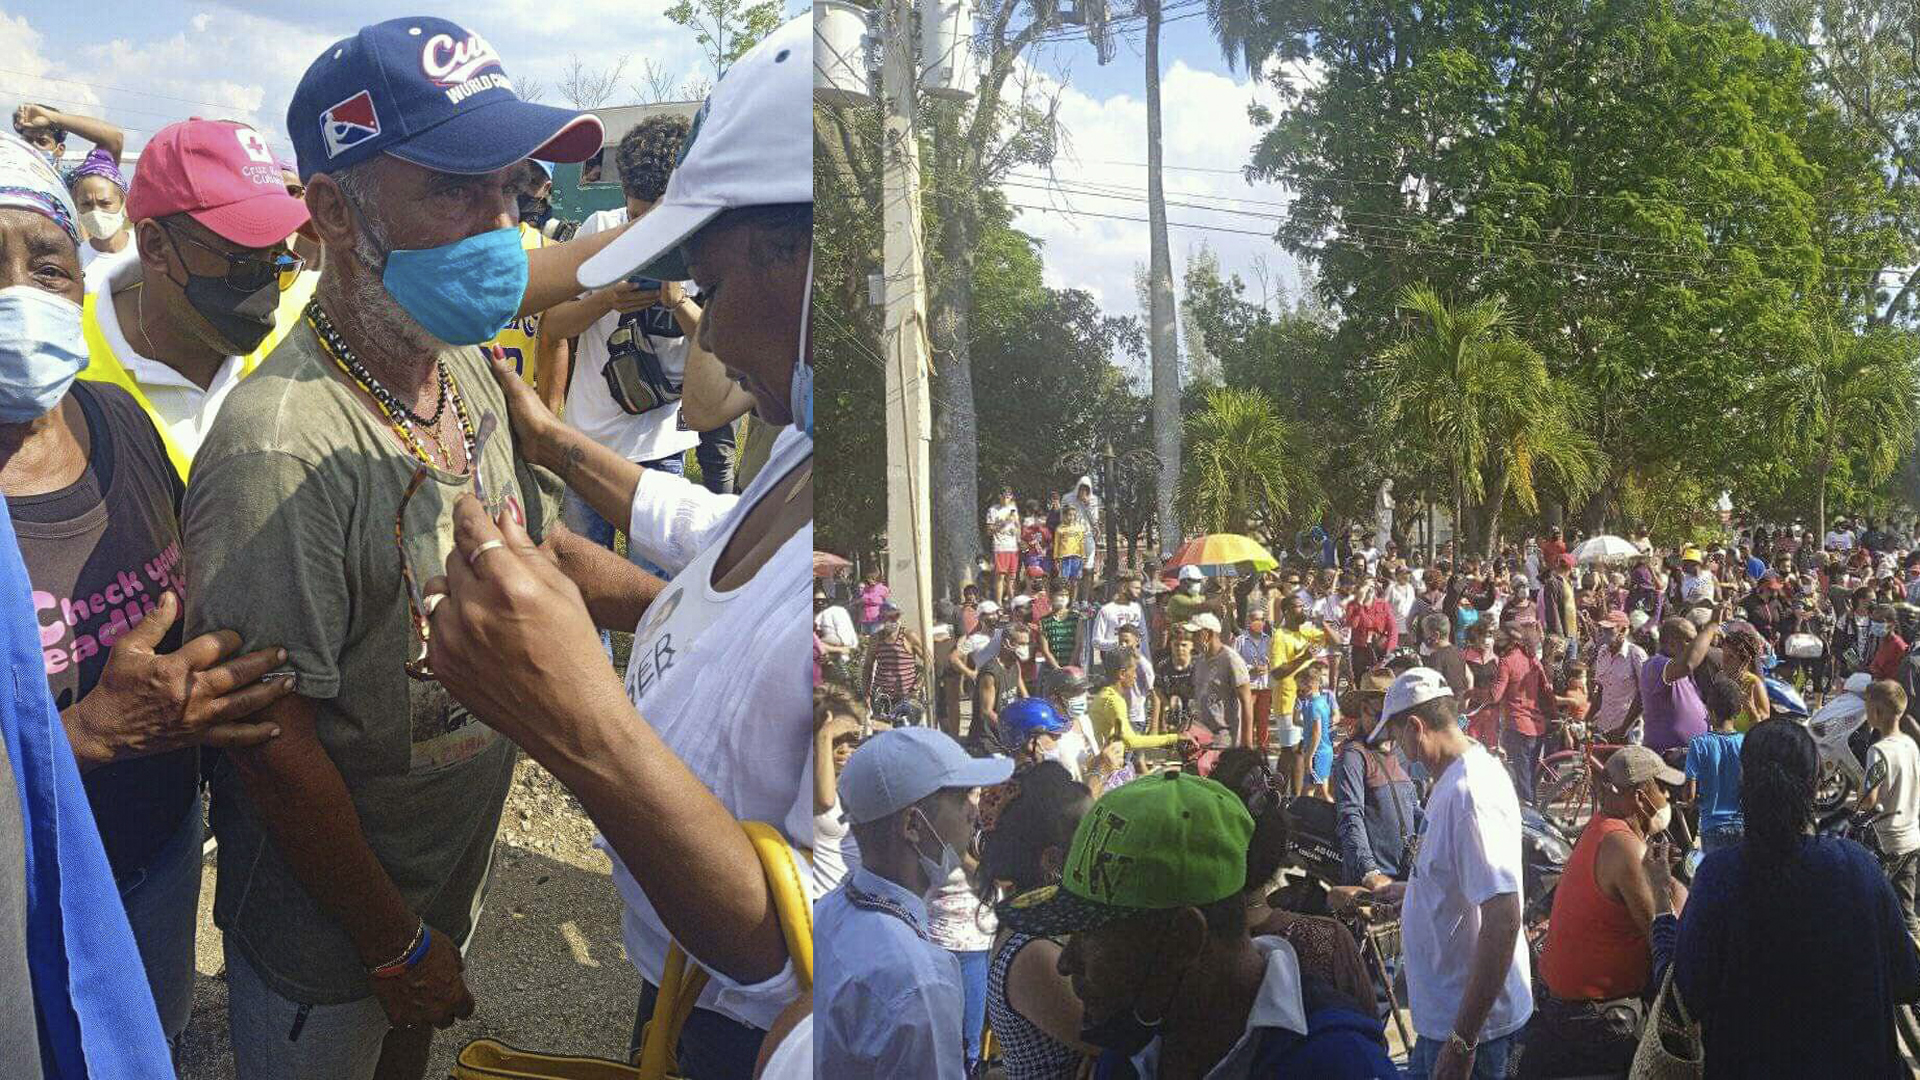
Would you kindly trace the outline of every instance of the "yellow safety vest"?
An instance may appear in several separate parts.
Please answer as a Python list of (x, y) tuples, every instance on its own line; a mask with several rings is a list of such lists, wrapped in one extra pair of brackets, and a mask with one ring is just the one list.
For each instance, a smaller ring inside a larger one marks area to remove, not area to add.
[[(508, 361), (529, 385), (538, 387), (537, 350), (540, 315), (534, 314), (516, 317), (493, 339), (481, 347), (498, 346), (502, 348)], [(531, 250), (544, 246), (546, 239), (542, 233), (523, 222), (519, 227), (523, 249)]]
[[(172, 436), (167, 422), (157, 411), (146, 393), (112, 349), (100, 328), (98, 304), (99, 292), (89, 291), (83, 299), (83, 334), (89, 353), (89, 365), (79, 374), (82, 379), (113, 384), (128, 392), (152, 420), (183, 482), (188, 478), (191, 459)], [(302, 271), (293, 286), (283, 291), (276, 313), (274, 328), (253, 351), (241, 358), (241, 378), (250, 375), (264, 358), (271, 353), (302, 317), (302, 311), (313, 294), (319, 275), (317, 271)], [(110, 306), (105, 317), (115, 317)]]

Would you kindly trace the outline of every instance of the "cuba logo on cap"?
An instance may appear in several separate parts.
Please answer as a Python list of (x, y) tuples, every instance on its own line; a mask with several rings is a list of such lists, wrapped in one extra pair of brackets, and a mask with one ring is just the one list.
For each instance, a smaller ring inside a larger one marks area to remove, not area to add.
[[(444, 91), (449, 101), (455, 104), (488, 89), (503, 88), (511, 92), (514, 87), (501, 69), (501, 58), (484, 39), (476, 34), (470, 34), (463, 40), (456, 40), (451, 34), (441, 33), (430, 37), (422, 47), (421, 62), (423, 73)], [(482, 74), (488, 67), (496, 70)]]

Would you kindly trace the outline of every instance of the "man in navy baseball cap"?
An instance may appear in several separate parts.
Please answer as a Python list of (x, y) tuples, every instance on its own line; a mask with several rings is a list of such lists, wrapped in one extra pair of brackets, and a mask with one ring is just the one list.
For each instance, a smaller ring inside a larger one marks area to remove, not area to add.
[(601, 122), (593, 115), (519, 100), (499, 56), (484, 39), (448, 20), (425, 16), (395, 19), (369, 26), (326, 50), (307, 70), (295, 92), (288, 113), (288, 129), (296, 149), (301, 180), (308, 181), (316, 172), (335, 172), (384, 153), (438, 171), (465, 175), (484, 174), (530, 157), (561, 162), (581, 162), (601, 149)]
[(454, 552), (454, 503), (477, 492), (491, 520), (513, 519), (570, 575), (609, 629), (636, 626), (660, 582), (560, 526), (555, 478), (524, 464), (501, 387), (482, 348), (519, 310), (529, 279), (516, 208), (529, 157), (576, 162), (599, 150), (603, 134), (594, 117), (519, 101), (498, 55), (481, 37), (445, 19), (413, 16), (367, 27), (327, 48), (304, 74), (287, 115), (309, 218), (326, 260), (312, 300), (250, 378), (235, 388), (196, 456), (181, 529), (197, 577), (186, 621), (284, 647), (296, 688), (272, 718), (287, 736), (269, 753), (247, 754), (215, 785), (221, 867), (217, 917), (228, 931), (229, 1019), (237, 1074), (253, 1079), (421, 1077), (434, 1031), (474, 1011), (461, 955), (482, 904), (516, 749), (453, 697), (426, 660), (431, 602), (414, 586), (443, 571)]

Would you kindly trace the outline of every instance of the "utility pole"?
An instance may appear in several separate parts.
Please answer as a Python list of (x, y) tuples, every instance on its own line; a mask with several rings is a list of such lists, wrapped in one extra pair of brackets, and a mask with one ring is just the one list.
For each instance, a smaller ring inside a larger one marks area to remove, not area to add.
[[(887, 450), (888, 580), (902, 611), (903, 625), (914, 631), (932, 654), (932, 547), (929, 478), (931, 416), (930, 381), (931, 370), (919, 192), (920, 165), (915, 120), (915, 99), (918, 71), (914, 47), (914, 9), (911, 0), (886, 0), (882, 14), (884, 276)], [(933, 684), (940, 674), (930, 662), (926, 684), (930, 702), (938, 700)]]

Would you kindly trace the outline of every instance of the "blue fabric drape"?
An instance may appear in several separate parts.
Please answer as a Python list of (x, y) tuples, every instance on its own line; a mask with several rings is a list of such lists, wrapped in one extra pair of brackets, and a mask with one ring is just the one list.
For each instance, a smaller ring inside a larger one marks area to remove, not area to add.
[(0, 733), (14, 767), (25, 839), (28, 962), (39, 1023), (43, 1072), (52, 1080), (150, 1080), (175, 1077), (154, 1003), (66, 733), (47, 684), (32, 590), (9, 516), (0, 513), (0, 629), (12, 682), (12, 694), (0, 694)]

